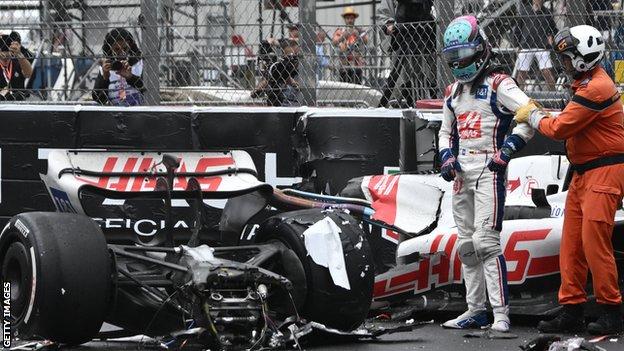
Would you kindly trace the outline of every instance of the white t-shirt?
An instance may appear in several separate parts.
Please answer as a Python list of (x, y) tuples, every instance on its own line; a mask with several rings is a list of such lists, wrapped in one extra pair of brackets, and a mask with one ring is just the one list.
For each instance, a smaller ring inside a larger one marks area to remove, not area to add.
[[(134, 87), (128, 84), (125, 78), (121, 76), (115, 71), (110, 71), (108, 91), (108, 99), (112, 105), (121, 105), (126, 106), (139, 105), (143, 103), (143, 96), (141, 92)], [(140, 60), (130, 67), (132, 74), (139, 77), (142, 75), (143, 65), (143, 61)], [(102, 74), (102, 67), (100, 67), (100, 74)]]

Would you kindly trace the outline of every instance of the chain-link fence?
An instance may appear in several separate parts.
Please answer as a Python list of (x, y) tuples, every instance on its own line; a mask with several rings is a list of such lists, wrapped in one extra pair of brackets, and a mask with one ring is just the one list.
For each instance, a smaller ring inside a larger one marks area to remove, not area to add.
[(565, 26), (588, 23), (602, 30), (609, 51), (602, 63), (618, 84), (624, 84), (624, 29), (622, 1), (594, 0), (334, 0), (326, 1), (294, 0), (1, 0), (0, 5), (0, 67), (4, 73), (0, 80), (0, 100), (25, 100), (30, 103), (96, 103), (122, 105), (147, 104), (268, 105), (349, 106), (359, 107), (394, 106), (415, 106), (418, 100), (439, 98), (452, 77), (440, 54), (443, 30), (453, 18), (462, 14), (476, 14), (502, 64), (530, 94), (543, 99), (558, 99), (565, 90), (565, 76), (550, 46), (553, 34)]

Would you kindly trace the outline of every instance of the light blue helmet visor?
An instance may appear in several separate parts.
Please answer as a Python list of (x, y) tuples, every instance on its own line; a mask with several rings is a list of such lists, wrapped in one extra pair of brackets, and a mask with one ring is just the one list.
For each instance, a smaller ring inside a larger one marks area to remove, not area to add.
[(442, 52), (444, 58), (448, 65), (452, 68), (454, 67), (461, 68), (469, 66), (470, 64), (474, 62), (475, 55), (480, 52), (484, 49), (482, 44), (478, 41), (474, 41), (470, 43), (460, 44), (449, 46), (444, 48)]
[(444, 48), (442, 54), (444, 59), (451, 69), (453, 76), (460, 81), (468, 81), (475, 77), (479, 70), (476, 63), (477, 58), (481, 56), (478, 54), (484, 50), (483, 46), (481, 42), (475, 41), (474, 42), (454, 45)]

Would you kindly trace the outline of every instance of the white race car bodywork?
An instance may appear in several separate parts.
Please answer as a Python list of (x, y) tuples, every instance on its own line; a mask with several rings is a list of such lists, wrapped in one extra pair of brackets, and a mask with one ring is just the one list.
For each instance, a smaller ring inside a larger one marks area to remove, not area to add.
[[(84, 186), (110, 193), (143, 193), (147, 194), (155, 190), (157, 177), (155, 173), (162, 175), (166, 173), (165, 165), (159, 163), (163, 157), (163, 152), (125, 151), (116, 151), (52, 150), (48, 156), (48, 165), (47, 174), (41, 174), (41, 178), (45, 184), (58, 211), (65, 212), (84, 213), (80, 200), (80, 191)], [(235, 150), (223, 152), (172, 152), (181, 164), (175, 173), (192, 173), (192, 177), (196, 178), (203, 193), (213, 193), (212, 197), (206, 194), (205, 198), (226, 198), (222, 194), (241, 193), (262, 187), (271, 188), (267, 184), (259, 181), (255, 175), (256, 169), (250, 155), (244, 151)], [(186, 191), (190, 176), (176, 176), (173, 185), (173, 191)], [(217, 174), (226, 171), (231, 172), (227, 174)]]
[[(457, 229), (454, 223), (451, 204), (452, 184), (443, 181), (439, 174), (426, 175), (396, 175), (366, 177), (362, 184), (364, 193), (377, 211), (374, 216), (408, 231), (415, 232), (419, 229), (435, 226), (429, 233), (399, 242), (397, 248), (397, 266), (376, 277), (374, 297), (379, 301), (401, 296), (421, 294), (448, 285), (462, 283), (461, 266), (457, 253)], [(561, 192), (569, 164), (565, 156), (543, 155), (513, 159), (509, 166), (506, 206), (506, 211), (515, 207), (536, 208), (531, 196), (532, 189), (549, 189), (557, 192), (546, 197), (550, 206), (550, 215), (545, 218), (531, 218), (504, 220), (501, 236), (502, 250), (507, 262), (508, 281), (511, 286), (520, 285), (533, 278), (555, 275), (559, 273), (559, 250), (566, 192)], [(381, 177), (386, 177), (385, 183), (395, 183), (394, 198), (385, 198), (375, 191), (375, 185), (380, 182)], [(418, 202), (419, 212), (411, 215), (400, 209), (414, 207), (403, 203), (407, 201)], [(424, 222), (424, 214), (437, 213), (437, 222)], [(433, 189), (439, 189), (443, 195), (437, 201), (435, 196), (421, 196), (432, 193)], [(385, 233), (386, 238), (390, 240), (400, 238), (396, 233)], [(624, 214), (621, 210), (616, 213), (616, 221), (624, 219)], [(406, 227), (405, 222), (417, 221)], [(409, 194), (404, 193), (403, 189), (409, 189)]]

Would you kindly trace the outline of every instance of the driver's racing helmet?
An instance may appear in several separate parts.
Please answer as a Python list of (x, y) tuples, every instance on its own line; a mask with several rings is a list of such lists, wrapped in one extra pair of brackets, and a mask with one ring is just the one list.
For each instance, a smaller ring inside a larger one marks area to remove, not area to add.
[(574, 71), (566, 72), (575, 78), (597, 66), (603, 57), (605, 50), (605, 44), (600, 31), (593, 27), (588, 25), (581, 25), (568, 28), (564, 28), (555, 35), (553, 46), (556, 53), (568, 56), (571, 60)]
[(473, 16), (463, 16), (455, 19), (450, 23), (445, 32), (443, 39), (444, 47), (442, 54), (446, 62), (450, 67), (453, 75), (459, 82), (464, 83), (470, 82), (476, 78), (483, 69), (487, 67), (489, 61), (491, 56), (491, 49), (489, 44), (485, 35), (478, 25), (477, 19)]

